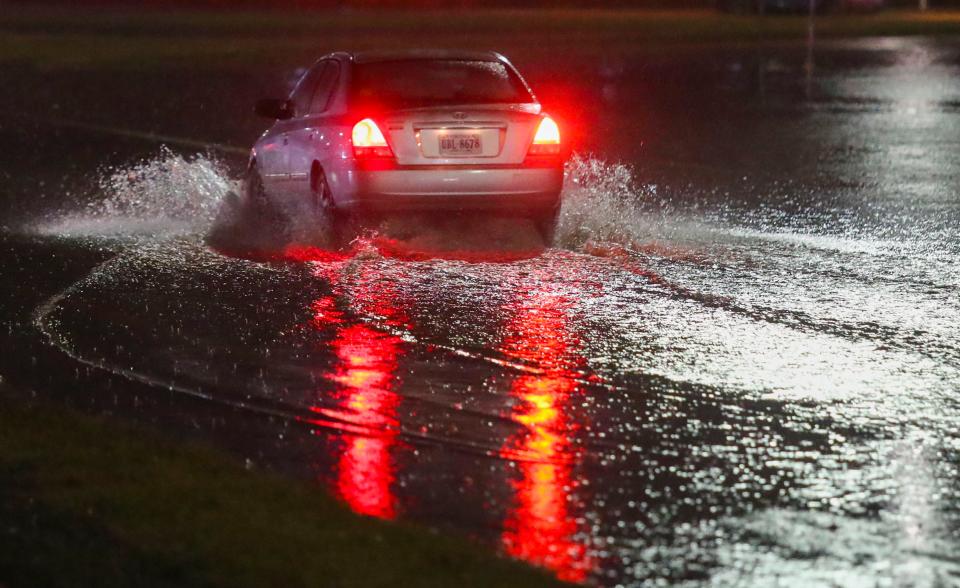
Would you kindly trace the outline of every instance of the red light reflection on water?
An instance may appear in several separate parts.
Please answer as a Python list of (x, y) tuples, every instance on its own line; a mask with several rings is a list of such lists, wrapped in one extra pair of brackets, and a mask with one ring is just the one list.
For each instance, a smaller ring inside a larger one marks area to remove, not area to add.
[(400, 398), (392, 390), (398, 359), (401, 353), (401, 339), (379, 332), (361, 323), (340, 330), (332, 345), (339, 360), (333, 379), (343, 385), (341, 406), (346, 419), (368, 430), (368, 434), (346, 436), (338, 464), (337, 492), (354, 511), (376, 517), (390, 519), (396, 516), (395, 500), (392, 490), (396, 468), (390, 451), (396, 445), (398, 423), (395, 412)]
[[(397, 366), (404, 351), (402, 338), (362, 323), (348, 324), (338, 307), (334, 293), (313, 302), (314, 317), (312, 323), (318, 329), (335, 329), (331, 346), (337, 360), (327, 377), (341, 386), (333, 395), (339, 402), (335, 408), (315, 407), (314, 411), (328, 418), (333, 425), (349, 433), (342, 438), (337, 460), (335, 492), (354, 512), (391, 520), (397, 516), (397, 503), (393, 488), (397, 472), (393, 454), (398, 443), (399, 423), (396, 414), (401, 397), (394, 392)], [(363, 306), (383, 314), (389, 325), (404, 324), (404, 317), (392, 304), (393, 295), (391, 290), (376, 287), (376, 281), (362, 280), (355, 294), (363, 300)], [(335, 294), (338, 289), (339, 268), (335, 266), (319, 266), (315, 274), (329, 280)]]
[(518, 459), (520, 478), (514, 482), (515, 504), (504, 525), (502, 541), (508, 554), (550, 569), (562, 580), (582, 583), (593, 566), (585, 545), (576, 539), (579, 528), (568, 493), (576, 484), (572, 470), (579, 453), (569, 440), (576, 427), (565, 411), (578, 387), (572, 355), (574, 343), (566, 330), (565, 304), (561, 298), (545, 296), (526, 303), (510, 324), (510, 332), (518, 334), (504, 342), (501, 350), (507, 355), (542, 369), (542, 373), (522, 375), (513, 382), (510, 393), (517, 401), (511, 418), (524, 425), (524, 431), (506, 442), (500, 453), (503, 458)]
[[(569, 492), (577, 486), (574, 467), (581, 453), (571, 439), (579, 426), (568, 412), (579, 391), (577, 342), (568, 329), (567, 302), (561, 295), (524, 295), (508, 311), (507, 331), (514, 334), (502, 342), (502, 353), (534, 369), (511, 382), (510, 395), (516, 400), (511, 417), (523, 426), (523, 432), (505, 440), (499, 456), (518, 462), (518, 477), (512, 483), (514, 502), (504, 523), (501, 539), (507, 554), (549, 569), (562, 580), (583, 582), (595, 565), (582, 538), (585, 534)], [(396, 393), (398, 365), (405, 352), (405, 344), (397, 333), (414, 327), (400, 308), (404, 306), (397, 292), (374, 268), (354, 267), (350, 274), (349, 305), (364, 314), (376, 315), (382, 328), (350, 321), (341, 306), (344, 300), (342, 266), (313, 251), (296, 251), (298, 255), (323, 259), (316, 268), (316, 275), (330, 282), (333, 293), (313, 302), (315, 328), (334, 332), (331, 346), (337, 361), (327, 377), (339, 386), (333, 397), (338, 401), (335, 407), (316, 407), (315, 411), (344, 432), (336, 459), (335, 491), (355, 512), (392, 520), (399, 514), (395, 488), (400, 422), (397, 414), (401, 397)]]

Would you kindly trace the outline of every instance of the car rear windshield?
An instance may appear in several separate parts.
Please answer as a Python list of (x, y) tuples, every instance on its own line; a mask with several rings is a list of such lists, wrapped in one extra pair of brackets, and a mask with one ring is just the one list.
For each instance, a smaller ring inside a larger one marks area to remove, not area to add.
[(355, 65), (351, 87), (352, 103), (356, 105), (373, 105), (396, 108), (413, 108), (443, 105), (472, 104), (533, 103), (533, 98), (516, 73), (502, 63), (493, 61), (445, 59), (409, 59), (363, 63)]

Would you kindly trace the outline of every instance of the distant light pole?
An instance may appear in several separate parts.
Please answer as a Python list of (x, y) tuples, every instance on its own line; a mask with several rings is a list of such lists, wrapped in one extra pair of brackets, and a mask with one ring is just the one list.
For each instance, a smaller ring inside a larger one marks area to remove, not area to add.
[(924, 11), (928, 10), (928, 0), (919, 0), (919, 9), (920, 11)]

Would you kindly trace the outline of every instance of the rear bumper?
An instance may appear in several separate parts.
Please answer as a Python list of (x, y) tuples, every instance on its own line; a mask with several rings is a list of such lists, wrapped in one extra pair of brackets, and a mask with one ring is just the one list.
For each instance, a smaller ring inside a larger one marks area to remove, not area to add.
[(563, 179), (563, 167), (536, 168), (513, 166), (489, 167), (455, 167), (432, 166), (428, 168), (402, 168), (378, 170), (350, 169), (334, 194), (339, 208), (361, 212), (440, 211), (478, 211), (511, 214), (536, 214), (553, 210), (558, 206)]

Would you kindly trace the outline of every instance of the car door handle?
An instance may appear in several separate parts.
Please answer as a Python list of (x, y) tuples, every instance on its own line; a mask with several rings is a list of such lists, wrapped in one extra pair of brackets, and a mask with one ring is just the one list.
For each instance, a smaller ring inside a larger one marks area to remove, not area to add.
[(288, 137), (284, 136), (283, 139), (283, 144), (284, 146), (288, 145)]

